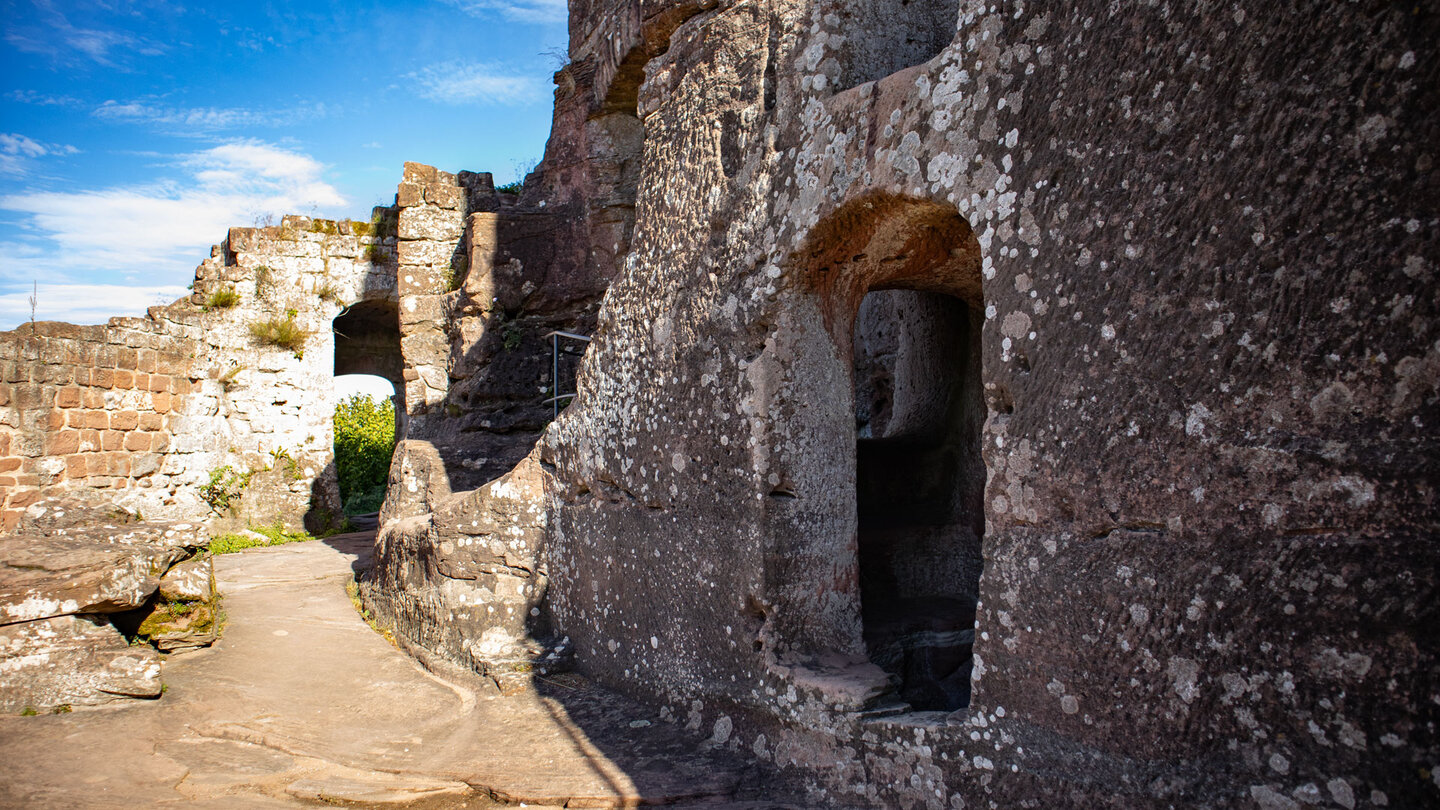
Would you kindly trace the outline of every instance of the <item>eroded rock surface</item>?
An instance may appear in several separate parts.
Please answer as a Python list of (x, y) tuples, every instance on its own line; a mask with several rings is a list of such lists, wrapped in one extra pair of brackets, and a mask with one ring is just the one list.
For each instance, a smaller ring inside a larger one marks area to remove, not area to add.
[(431, 514), (393, 521), (385, 526), (377, 538), (374, 569), (360, 581), (365, 602), (405, 638), (431, 653), (507, 683), (524, 684), (532, 671), (544, 674), (568, 664), (567, 644), (551, 632), (545, 598), (549, 584), (542, 557), (546, 533), (545, 474), (533, 455), (507, 474), (471, 492), (451, 495)]
[(127, 698), (152, 698), (161, 695), (161, 667), (158, 651), (149, 645), (131, 645), (104, 615), (64, 615), (45, 619), (0, 625), (0, 712), (18, 714), (27, 710), (45, 712), (61, 707), (96, 705)]
[[(1440, 419), (1436, 138), (1440, 125), (1437, 17), (1420, 6), (1233, 6), (1222, 3), (987, 5), (965, 2), (668, 3), (616, 0), (572, 5), (571, 64), (558, 76), (556, 131), (539, 174), (574, 172), (579, 131), (624, 138), (627, 114), (642, 124), (627, 239), (589, 239), (591, 251), (625, 251), (599, 314), (574, 403), (544, 435), (548, 509), (543, 556), (551, 628), (571, 640), (580, 670), (653, 703), (827, 806), (1174, 806), (1426, 805), (1434, 797), (1437, 556), (1435, 420)], [(874, 305), (867, 298), (896, 291), (941, 302)], [(572, 194), (598, 209), (611, 197), (581, 183)]]
[(80, 501), (41, 501), (28, 508), (17, 533), (0, 538), (0, 711), (12, 713), (97, 704), (128, 697), (157, 697), (161, 690), (159, 652), (176, 652), (210, 645), (216, 638), (215, 593), (212, 563), (207, 551), (208, 535), (202, 526), (186, 523), (142, 523), (120, 510), (95, 507)]

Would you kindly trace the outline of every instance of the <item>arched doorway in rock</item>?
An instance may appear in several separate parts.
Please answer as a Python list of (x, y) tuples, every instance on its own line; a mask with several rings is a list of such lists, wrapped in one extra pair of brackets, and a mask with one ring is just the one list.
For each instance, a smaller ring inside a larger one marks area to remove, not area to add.
[(863, 299), (854, 329), (854, 371), (856, 418), (856, 486), (858, 569), (865, 645), (871, 660), (897, 679), (900, 697), (917, 709), (953, 710), (968, 705), (976, 599), (982, 562), (984, 468), (979, 447), (985, 411), (979, 381), (979, 320), (964, 301), (946, 294), (902, 290), (873, 291)]
[(806, 276), (819, 294), (827, 329), (851, 371), (855, 462), (855, 554), (863, 641), (868, 658), (887, 673), (899, 698), (916, 710), (956, 710), (969, 704), (975, 609), (983, 560), (985, 466), (981, 454), (981, 433), (987, 412), (982, 393), (980, 337), (984, 320), (979, 243), (969, 225), (951, 205), (880, 195), (853, 202), (822, 222), (811, 235)]

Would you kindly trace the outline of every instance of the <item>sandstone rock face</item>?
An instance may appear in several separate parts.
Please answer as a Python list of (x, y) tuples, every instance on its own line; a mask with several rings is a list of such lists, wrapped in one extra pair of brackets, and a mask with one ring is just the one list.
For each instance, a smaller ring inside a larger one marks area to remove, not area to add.
[(548, 583), (541, 557), (545, 527), (543, 475), (531, 452), (555, 411), (553, 397), (572, 394), (582, 341), (553, 338), (555, 330), (587, 336), (593, 330), (599, 299), (629, 243), (641, 129), (633, 113), (586, 120), (597, 103), (580, 85), (591, 77), (561, 71), (554, 136), (545, 160), (518, 197), (494, 192), (489, 175), (451, 174), (408, 163), (400, 201), (400, 326), (406, 388), (405, 430), (392, 462), (374, 574), (362, 587), (367, 605), (414, 645), (505, 682), (521, 671), (553, 669), (569, 658), (565, 639), (551, 635), (543, 599)]
[(152, 644), (157, 651), (173, 655), (210, 646), (218, 639), (219, 621), (214, 600), (198, 600), (186, 602), (174, 602), (162, 599), (155, 606), (153, 611), (141, 622), (136, 631), (138, 635)]
[(161, 695), (160, 661), (157, 651), (148, 645), (131, 646), (103, 615), (66, 615), (35, 621), (0, 625), (0, 712), (19, 714), (27, 709), (46, 711), (63, 706), (96, 705), (127, 698), (152, 698)]
[[(528, 455), (554, 411), (546, 399), (557, 394), (556, 372), (571, 394), (577, 353), (566, 352), (556, 365), (549, 331), (590, 332), (605, 280), (614, 274), (613, 259), (585, 251), (588, 209), (556, 198), (551, 189), (557, 184), (542, 173), (528, 179), (522, 196), (495, 193), (490, 175), (462, 172), (457, 176), (412, 162), (401, 185), (398, 282), (400, 301), (400, 343), (404, 364), (406, 427), (395, 456), (382, 522), (431, 513), (450, 494), (468, 492), (504, 474)], [(585, 183), (589, 163), (573, 170), (564, 182)]]
[[(496, 193), (489, 177), (408, 164), (394, 207), (377, 211), (377, 230), (289, 217), (279, 228), (236, 229), (197, 274), (196, 299), (104, 327), (38, 326), (0, 339), (0, 479), (7, 527), (49, 488), (128, 493), (147, 514), (195, 514), (205, 474), (226, 465), (257, 476), (243, 519), (333, 502), (325, 467), (330, 403), (312, 392), (337, 368), (376, 368), (404, 386), (405, 435), (392, 466), (376, 570), (364, 598), (412, 644), (497, 677), (564, 658), (759, 763), (767, 779), (827, 806), (1302, 806), (1423, 806), (1434, 796), (1437, 557), (1435, 420), (1440, 417), (1440, 335), (1436, 315), (1440, 26), (1424, 7), (1077, 3), (1062, 7), (927, 0), (895, 3), (576, 0), (569, 64), (557, 74), (555, 126), (545, 159), (517, 198)], [(552, 425), (546, 398), (563, 393), (574, 363), (553, 370), (545, 335), (556, 328), (592, 335), (573, 405)], [(300, 328), (355, 333), (305, 342), (303, 353), (254, 346), (246, 321), (292, 311)], [(130, 599), (91, 576), (67, 600)], [(243, 295), (235, 314), (198, 307), (222, 286)]]
[(532, 455), (506, 475), (470, 492), (450, 496), (430, 514), (392, 521), (383, 527), (377, 539), (374, 572), (360, 583), (364, 601), (390, 625), (399, 628), (405, 638), (423, 649), (503, 682), (517, 674), (554, 669), (568, 663), (566, 641), (552, 636), (545, 598), (549, 585), (542, 558), (546, 529), (545, 473)]
[(98, 536), (49, 538), (37, 545), (35, 537), (20, 535), (0, 539), (0, 602), (3, 606), (3, 621), (26, 621), (76, 613), (117, 612), (139, 608), (156, 592), (162, 576), (173, 563), (188, 556), (184, 548), (155, 547), (131, 542), (106, 542), (108, 533), (102, 529)]
[(216, 596), (216, 585), (212, 557), (205, 556), (187, 560), (174, 565), (164, 574), (159, 583), (159, 593), (162, 599), (173, 601), (210, 601)]
[(93, 705), (127, 697), (157, 697), (161, 688), (159, 652), (179, 652), (212, 644), (217, 634), (213, 566), (205, 549), (209, 536), (202, 526), (186, 523), (142, 523), (117, 508), (101, 509), (73, 499), (41, 501), (29, 507), (20, 522), (21, 532), (0, 538), (0, 712), (47, 711), (66, 706)]
[(1298, 806), (1319, 797), (1346, 806), (1423, 805), (1433, 794), (1436, 572), (1437, 266), (1437, 20), (1423, 9), (1123, 5), (1083, 2), (1062, 8), (962, 3), (656, 3), (577, 3), (545, 175), (575, 165), (577, 132), (627, 134), (615, 114), (644, 121), (632, 222), (580, 378), (580, 397), (545, 435), (540, 460), (553, 467), (544, 554), (549, 619), (587, 673), (653, 701), (826, 805)]

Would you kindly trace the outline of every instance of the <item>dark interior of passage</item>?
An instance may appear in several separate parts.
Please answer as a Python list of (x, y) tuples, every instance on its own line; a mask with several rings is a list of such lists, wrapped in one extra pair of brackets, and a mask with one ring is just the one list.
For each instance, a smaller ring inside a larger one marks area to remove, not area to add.
[(985, 413), (980, 382), (979, 330), (983, 317), (960, 299), (944, 294), (903, 290), (869, 292), (861, 303), (854, 330), (854, 361), (857, 473), (858, 557), (865, 643), (871, 660), (891, 674), (901, 699), (917, 710), (953, 710), (968, 706), (976, 601), (982, 561), (984, 465), (979, 451)]

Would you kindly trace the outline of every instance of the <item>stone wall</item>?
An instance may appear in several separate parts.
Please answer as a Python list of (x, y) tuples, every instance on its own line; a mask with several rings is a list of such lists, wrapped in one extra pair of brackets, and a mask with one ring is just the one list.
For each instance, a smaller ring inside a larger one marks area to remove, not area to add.
[[(572, 5), (572, 66), (561, 72), (551, 156), (566, 156), (623, 95), (585, 90), (632, 86), (644, 136), (631, 237), (581, 374), (579, 398), (547, 432), (538, 456), (487, 487), (472, 512), (520, 499), (513, 521), (464, 538), (465, 515), (416, 517), (430, 543), (395, 544), (388, 600), (432, 599), (408, 621), (432, 628), (459, 604), (472, 609), (455, 633), (415, 637), (483, 670), (486, 633), (517, 641), (490, 607), (532, 611), (573, 647), (577, 667), (761, 763), (768, 777), (828, 806), (1423, 806), (1433, 796), (1440, 745), (1435, 732), (1437, 405), (1436, 233), (1437, 21), (1426, 9), (1379, 4), (1363, 7), (1073, 4), (1062, 9), (1016, 4), (733, 3), (710, 6), (627, 2)], [(978, 364), (980, 411), (962, 415), (961, 469), (984, 470), (971, 699), (963, 710), (916, 711), (900, 699), (906, 679), (873, 650), (857, 479), (855, 319), (867, 292), (895, 288), (948, 297), (978, 329), (978, 351), (956, 344), (953, 364)], [(536, 462), (546, 477), (543, 548), (525, 539), (521, 569), (546, 578), (545, 598), (470, 583), (459, 564), (511, 565), (500, 540), (530, 536), (538, 520), (520, 480)]]
[(174, 339), (155, 322), (142, 319), (118, 319), (109, 326), (80, 327), (57, 323), (37, 323), (8, 333), (0, 343), (5, 382), (0, 388), (0, 448), (6, 451), (0, 462), (0, 491), (4, 498), (3, 528), (12, 530), (26, 508), (50, 489), (93, 489), (115, 498), (161, 505), (179, 491), (170, 482), (186, 458), (202, 449), (193, 436), (176, 437), (192, 423), (190, 415), (216, 411), (218, 405), (205, 362), (198, 358), (200, 343)]
[(583, 344), (567, 338), (557, 365), (551, 331), (589, 334), (600, 298), (628, 245), (636, 171), (638, 124), (632, 113), (599, 126), (585, 118), (592, 101), (574, 85), (574, 65), (558, 73), (556, 121), (545, 159), (518, 196), (493, 193), (488, 175), (454, 175), (409, 165), (400, 196), (400, 298), (407, 398), (407, 427), (395, 455), (378, 541), (375, 570), (361, 585), (365, 601), (421, 655), (436, 655), (506, 680), (560, 663), (567, 653), (563, 640), (550, 633), (544, 598), (548, 584), (541, 558), (546, 534), (545, 475), (532, 450), (555, 413), (552, 397), (571, 393)]
[[(279, 227), (235, 228), (197, 270), (191, 296), (164, 307), (153, 307), (145, 318), (116, 318), (103, 327), (40, 322), (0, 335), (0, 357), (7, 381), (0, 388), (0, 445), (7, 451), (0, 463), (5, 529), (13, 528), (25, 506), (44, 496), (89, 496), (157, 519), (217, 519), (221, 526), (280, 522), (295, 529), (314, 505), (336, 515), (339, 507), (331, 458), (335, 341), (330, 322), (353, 305), (395, 304), (393, 211), (380, 209), (373, 223), (335, 222), (288, 216)], [(303, 337), (293, 348), (277, 347), (254, 335), (256, 324), (287, 323)], [(214, 477), (230, 482), (238, 497), (228, 506), (206, 501), (202, 488)], [(236, 298), (221, 305), (220, 290)]]
[[(219, 467), (257, 472), (241, 520), (327, 502), (329, 326), (347, 305), (378, 329), (394, 306), (396, 335), (348, 345), (395, 346), (408, 424), (395, 460), (366, 601), (416, 649), (503, 678), (567, 662), (755, 761), (768, 784), (828, 806), (1423, 806), (1434, 794), (1440, 751), (1435, 728), (1439, 356), (1436, 310), (1440, 30), (1426, 8), (1184, 5), (786, 2), (614, 2), (573, 3), (571, 62), (557, 74), (555, 123), (545, 159), (517, 198), (495, 194), (488, 177), (407, 165), (389, 233), (290, 217), (280, 228), (235, 231), (197, 274), (196, 297), (140, 318), (87, 329), (42, 325), (4, 335), (10, 512), (51, 486), (126, 497), (150, 516), (202, 512), (196, 490)], [(543, 399), (560, 389), (543, 335), (556, 327), (593, 334), (574, 402), (554, 424)], [(301, 353), (256, 345), (249, 324), (285, 317), (310, 334)], [(232, 310), (200, 308), (222, 286), (242, 295)], [(137, 476), (135, 459), (159, 453), (159, 468)]]

